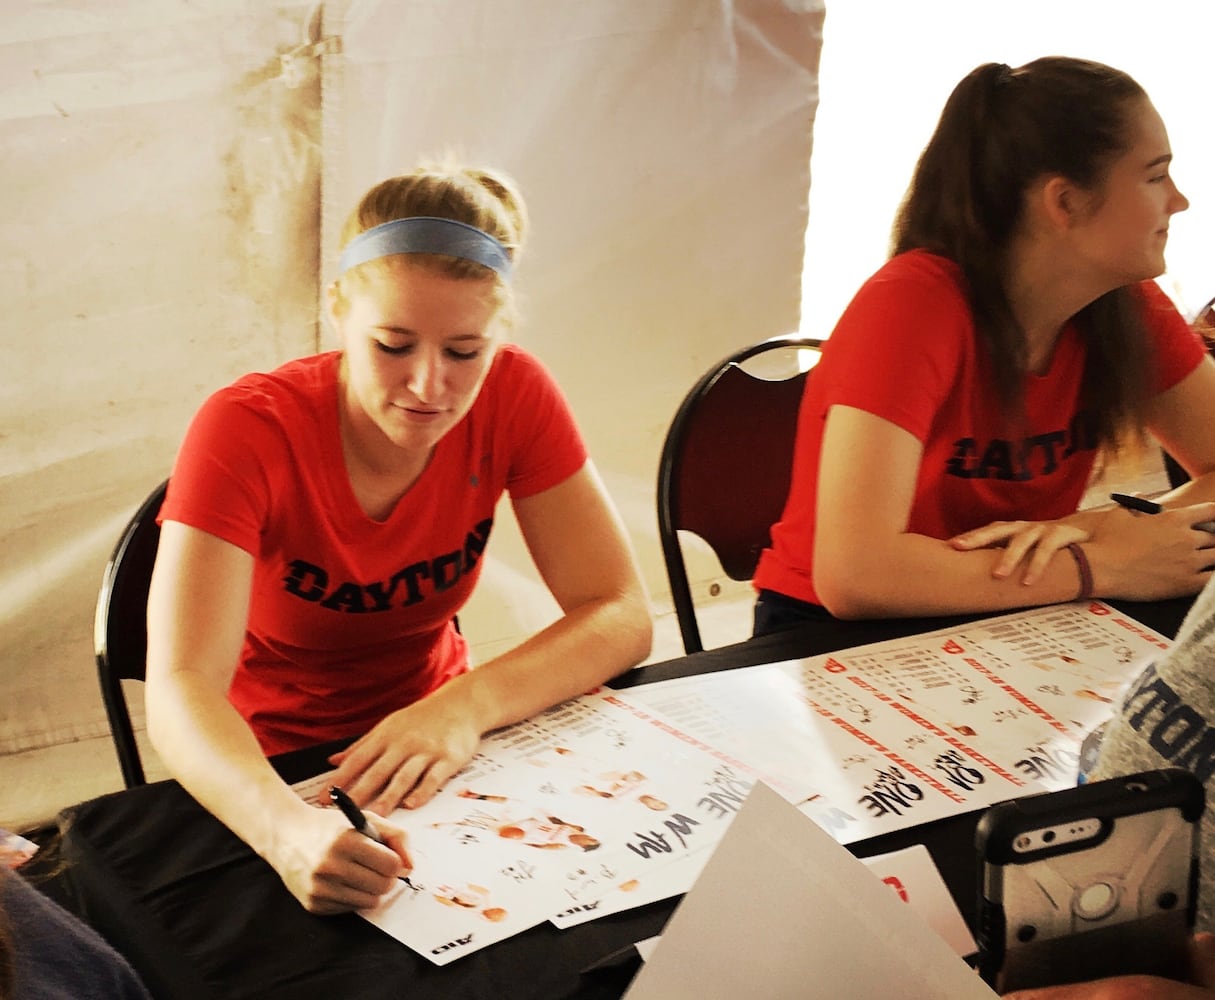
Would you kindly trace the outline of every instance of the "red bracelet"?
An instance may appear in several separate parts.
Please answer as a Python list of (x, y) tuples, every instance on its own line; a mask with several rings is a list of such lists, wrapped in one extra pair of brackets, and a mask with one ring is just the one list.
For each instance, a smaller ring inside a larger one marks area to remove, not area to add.
[(1080, 592), (1075, 600), (1090, 600), (1093, 596), (1094, 587), (1091, 567), (1087, 555), (1078, 543), (1070, 543), (1066, 546), (1076, 564), (1080, 579)]

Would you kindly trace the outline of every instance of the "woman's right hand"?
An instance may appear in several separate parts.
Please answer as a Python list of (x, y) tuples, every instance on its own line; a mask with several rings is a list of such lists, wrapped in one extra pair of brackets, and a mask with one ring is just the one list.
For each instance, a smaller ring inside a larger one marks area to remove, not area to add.
[(384, 895), (396, 887), (398, 878), (409, 874), (412, 869), (405, 831), (374, 814), (367, 813), (369, 820), (385, 842), (381, 844), (354, 830), (340, 811), (309, 806), (287, 817), (279, 831), (279, 838), (267, 854), (267, 859), (289, 890), (310, 913), (333, 914), (372, 907), (379, 903)]
[(1193, 528), (1195, 524), (1215, 520), (1215, 502), (1205, 502), (1184, 507), (1167, 509), (1158, 514), (1139, 514), (1112, 510), (1100, 521), (1085, 548), (1092, 565), (1096, 592), (1099, 596), (1139, 600), (1155, 600), (1197, 593), (1205, 584), (1215, 566), (1215, 534)]

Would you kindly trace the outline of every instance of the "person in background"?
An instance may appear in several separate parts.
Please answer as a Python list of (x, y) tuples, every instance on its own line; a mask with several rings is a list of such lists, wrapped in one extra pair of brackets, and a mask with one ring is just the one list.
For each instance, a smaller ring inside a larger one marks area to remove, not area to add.
[[(1197, 593), (1211, 574), (1215, 537), (1192, 526), (1215, 517), (1215, 361), (1153, 279), (1164, 272), (1169, 221), (1189, 206), (1170, 174), (1171, 152), (1164, 124), (1142, 88), (1126, 74), (1097, 62), (1049, 56), (1015, 69), (994, 62), (974, 69), (954, 89), (918, 164), (893, 228), (891, 257), (847, 306), (807, 384), (800, 412), (790, 494), (756, 572), (756, 635), (828, 615), (844, 618), (919, 616), (1003, 610), (1088, 598), (1154, 599)], [(1192, 480), (1164, 497), (1165, 513), (1148, 517), (1111, 505), (1077, 509), (1095, 474), (1141, 454), (1149, 433), (1181, 464)]]
[[(309, 806), (277, 777), (266, 756), (354, 736), (353, 745), (333, 757), (334, 783), (375, 814), (420, 806), (470, 760), (483, 734), (587, 691), (643, 659), (652, 642), (648, 600), (621, 523), (594, 468), (562, 392), (539, 360), (506, 339), (517, 315), (511, 277), (526, 234), (525, 206), (512, 180), (497, 171), (437, 163), (382, 182), (366, 193), (344, 226), (338, 275), (326, 291), (326, 311), (342, 349), (293, 361), (267, 374), (251, 374), (210, 396), (195, 417), (181, 446), (161, 514), (162, 533), (148, 602), (148, 732), (171, 773), (206, 807), (269, 862), (308, 911), (329, 913), (373, 906), (411, 866), (403, 832), (391, 822), (372, 820), (385, 845), (355, 833), (340, 812)], [(507, 492), (537, 569), (562, 610), (560, 619), (519, 645), (470, 671), (466, 643), (454, 620), (477, 580), (499, 497)]]
[(1009, 993), (1014, 1000), (1198, 1000), (1215, 997), (1215, 905), (1215, 866), (1209, 863), (1215, 851), (1215, 811), (1210, 806), (1215, 768), (1215, 687), (1210, 666), (1215, 662), (1215, 579), (1211, 579), (1196, 598), (1169, 649), (1127, 686), (1112, 717), (1095, 736), (1100, 739), (1093, 763), (1083, 773), (1084, 780), (1099, 780), (1170, 766), (1183, 767), (1197, 774), (1206, 785), (1208, 806), (1201, 821), (1201, 847), (1200, 882), (1196, 920), (1197, 932), (1192, 947), (1192, 985), (1151, 977), (1119, 977), (1096, 982)]
[(1099, 741), (1094, 761), (1083, 775), (1084, 780), (1099, 780), (1157, 768), (1180, 767), (1193, 773), (1205, 784), (1207, 806), (1201, 821), (1201, 853), (1199, 902), (1196, 922), (1198, 929), (1215, 933), (1215, 726), (1215, 582), (1208, 583), (1189, 610), (1172, 645), (1126, 687), (1111, 716), (1096, 735)]
[(148, 992), (131, 966), (99, 934), (26, 881), (21, 875), (0, 864), (0, 1000), (151, 1000)]

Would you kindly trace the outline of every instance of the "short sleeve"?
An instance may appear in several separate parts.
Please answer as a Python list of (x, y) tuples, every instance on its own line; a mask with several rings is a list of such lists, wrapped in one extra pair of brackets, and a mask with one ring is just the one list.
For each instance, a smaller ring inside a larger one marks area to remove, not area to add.
[(828, 342), (831, 364), (822, 366), (821, 402), (824, 414), (831, 405), (841, 404), (863, 410), (896, 424), (924, 441), (945, 397), (955, 390), (959, 371), (973, 364), (974, 343), (973, 326), (954, 265), (943, 259), (915, 251), (892, 259), (861, 287), (840, 318)]
[(1207, 346), (1199, 334), (1185, 319), (1155, 281), (1146, 281), (1137, 286), (1144, 304), (1144, 320), (1153, 342), (1155, 355), (1154, 388), (1157, 393), (1171, 389), (1195, 369), (1207, 353)]
[(500, 445), (511, 455), (505, 486), (513, 499), (527, 498), (560, 484), (582, 468), (588, 457), (587, 449), (567, 398), (550, 372), (538, 359), (516, 347), (509, 346), (502, 349), (496, 425)]
[(177, 521), (216, 536), (256, 556), (259, 552), (270, 497), (265, 465), (272, 455), (283, 450), (282, 432), (253, 405), (255, 391), (238, 383), (213, 394), (206, 400), (192, 420), (178, 452), (159, 519)]

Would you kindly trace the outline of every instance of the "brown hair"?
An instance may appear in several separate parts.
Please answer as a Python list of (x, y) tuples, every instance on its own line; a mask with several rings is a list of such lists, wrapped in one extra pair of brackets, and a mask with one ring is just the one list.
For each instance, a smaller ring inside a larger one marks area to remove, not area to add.
[[(494, 238), (505, 247), (513, 263), (518, 261), (527, 231), (528, 220), (525, 205), (515, 182), (507, 174), (488, 168), (463, 166), (449, 159), (424, 163), (410, 173), (383, 180), (368, 190), (342, 226), (340, 242), (343, 246), (360, 233), (375, 226), (398, 219), (425, 216), (449, 219), (476, 227)], [(515, 318), (515, 300), (508, 283), (486, 266), (467, 259), (440, 254), (410, 254), (409, 264), (429, 268), (451, 277), (469, 280), (495, 278), (501, 317), (509, 323)], [(339, 305), (355, 284), (371, 271), (399, 266), (399, 258), (387, 257), (360, 264), (339, 277), (334, 284)]]
[[(1066, 57), (1045, 57), (1015, 69), (994, 62), (977, 67), (958, 84), (947, 101), (935, 131), (920, 158), (892, 230), (891, 254), (921, 248), (951, 259), (961, 268), (979, 337), (986, 347), (999, 397), (1013, 420), (1021, 416), (1028, 347), (1003, 286), (1010, 242), (1022, 220), (1025, 193), (1035, 181), (1058, 174), (1089, 190), (1098, 190), (1116, 158), (1130, 147), (1131, 115), (1137, 101), (1147, 98), (1142, 88), (1127, 74), (1099, 63)], [(1142, 305), (1131, 288), (1119, 288), (1097, 298), (1074, 317), (1088, 350), (1080, 402), (1094, 440), (1110, 455), (1141, 440), (1150, 369)]]

